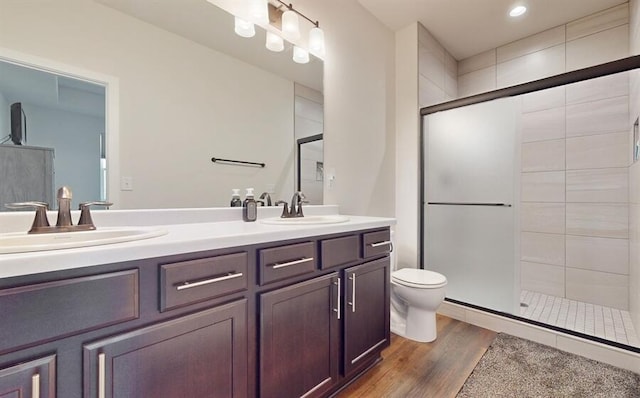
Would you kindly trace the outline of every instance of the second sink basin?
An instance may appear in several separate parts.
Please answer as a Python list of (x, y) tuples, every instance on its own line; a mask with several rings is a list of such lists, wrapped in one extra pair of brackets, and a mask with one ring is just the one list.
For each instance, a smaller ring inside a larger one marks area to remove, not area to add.
[(25, 232), (0, 234), (0, 254), (17, 253), (50, 250), (74, 248), (110, 244), (151, 238), (164, 235), (168, 232), (162, 228), (140, 227), (104, 227), (91, 231), (83, 231), (60, 233), (36, 234), (28, 234)]
[(282, 225), (303, 225), (326, 224), (330, 224), (341, 223), (349, 221), (349, 217), (342, 215), (320, 215), (318, 216), (308, 216), (292, 218), (272, 218), (262, 219), (261, 222), (265, 224)]

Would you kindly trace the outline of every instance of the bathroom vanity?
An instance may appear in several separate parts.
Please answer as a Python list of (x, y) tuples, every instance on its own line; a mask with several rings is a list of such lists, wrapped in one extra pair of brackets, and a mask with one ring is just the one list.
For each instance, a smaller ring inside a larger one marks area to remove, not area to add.
[(328, 225), (286, 226), (236, 221), (166, 225), (167, 234), (152, 239), (94, 247), (0, 256), (0, 357), (0, 397), (8, 397), (269, 397), (330, 396), (380, 360), (380, 351), (389, 344), (389, 287), (390, 218), (351, 217), (349, 222)]

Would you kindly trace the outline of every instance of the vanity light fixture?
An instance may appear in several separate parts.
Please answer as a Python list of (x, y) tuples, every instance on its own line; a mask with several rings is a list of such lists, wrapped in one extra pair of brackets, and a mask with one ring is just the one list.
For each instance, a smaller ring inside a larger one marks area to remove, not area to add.
[(509, 15), (512, 17), (517, 17), (523, 15), (527, 10), (526, 6), (522, 5), (519, 5), (514, 7), (510, 10)]
[(248, 0), (248, 9), (249, 15), (251, 19), (254, 23), (261, 24), (268, 24), (269, 20), (268, 9), (268, 0)]
[[(297, 63), (309, 63), (309, 52), (320, 58), (325, 56), (325, 42), (323, 30), (319, 28), (319, 21), (312, 20), (294, 8), (292, 4), (288, 4), (280, 0), (241, 0), (236, 10), (235, 23), (235, 32), (242, 37), (252, 37), (256, 34), (254, 24), (264, 27), (271, 24), (267, 29), (265, 47), (271, 51), (280, 52), (284, 50), (284, 39), (293, 44), (293, 60)], [(300, 17), (313, 25), (308, 34), (308, 42), (301, 41)], [(303, 48), (301, 44), (306, 44), (309, 48)], [(275, 14), (270, 15), (270, 8)], [(213, 0), (208, 1), (216, 5)]]

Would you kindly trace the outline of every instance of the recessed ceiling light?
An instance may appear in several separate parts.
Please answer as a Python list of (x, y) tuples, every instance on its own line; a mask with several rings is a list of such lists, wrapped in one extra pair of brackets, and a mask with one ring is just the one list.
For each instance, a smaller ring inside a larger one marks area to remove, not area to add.
[(524, 6), (520, 5), (513, 8), (511, 10), (509, 13), (509, 14), (511, 17), (515, 17), (523, 15), (527, 10), (528, 9)]

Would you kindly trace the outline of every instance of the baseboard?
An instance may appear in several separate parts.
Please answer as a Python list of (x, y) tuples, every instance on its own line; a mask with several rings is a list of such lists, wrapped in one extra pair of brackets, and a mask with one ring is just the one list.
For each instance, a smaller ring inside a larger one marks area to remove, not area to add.
[(524, 322), (453, 303), (444, 301), (437, 312), (442, 315), (491, 330), (506, 333), (553, 347), (591, 359), (606, 363), (617, 367), (640, 373), (640, 354), (575, 336), (533, 325)]

